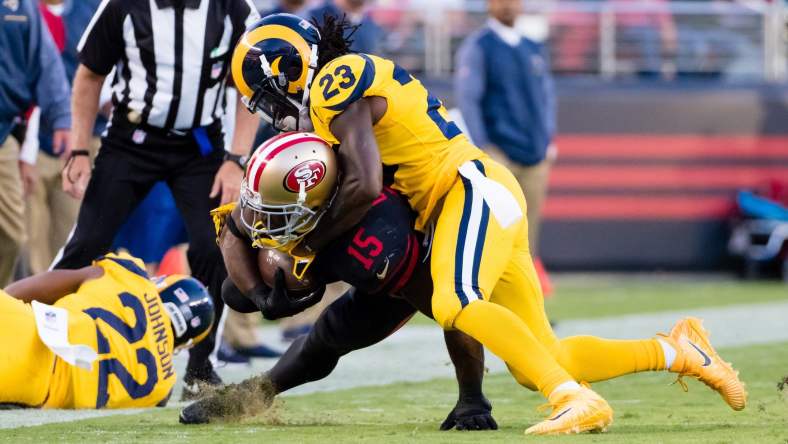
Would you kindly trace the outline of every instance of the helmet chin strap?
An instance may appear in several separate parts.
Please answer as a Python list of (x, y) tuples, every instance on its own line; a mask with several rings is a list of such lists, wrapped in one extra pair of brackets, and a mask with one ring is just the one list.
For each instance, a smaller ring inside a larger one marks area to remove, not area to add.
[(269, 63), (266, 58), (264, 54), (260, 54), (259, 58), (263, 72), (266, 77), (273, 77), (273, 73)]
[(317, 69), (318, 55), (318, 47), (316, 44), (312, 44), (306, 81), (305, 84), (305, 88), (302, 94), (302, 101), (301, 106), (306, 108), (309, 97), (309, 91), (314, 74)]

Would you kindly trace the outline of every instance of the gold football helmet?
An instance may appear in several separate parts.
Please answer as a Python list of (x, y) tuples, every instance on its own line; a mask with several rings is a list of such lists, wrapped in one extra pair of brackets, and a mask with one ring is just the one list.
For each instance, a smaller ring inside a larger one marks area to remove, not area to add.
[(333, 149), (325, 140), (311, 133), (301, 132), (287, 132), (272, 138), (262, 144), (248, 162), (245, 177), (242, 183), (240, 199), (242, 224), (252, 233), (254, 245), (283, 249), (291, 247), (316, 226), (333, 198), (337, 184), (337, 163)]

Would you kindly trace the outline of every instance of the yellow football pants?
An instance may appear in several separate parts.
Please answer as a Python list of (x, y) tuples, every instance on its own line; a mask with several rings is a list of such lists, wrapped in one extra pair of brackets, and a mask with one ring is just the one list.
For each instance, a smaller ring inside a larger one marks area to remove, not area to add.
[(432, 254), (431, 271), (434, 287), (432, 306), (435, 319), (445, 329), (456, 328), (473, 337), (506, 362), (517, 381), (528, 388), (537, 389), (547, 396), (559, 385), (572, 380), (592, 382), (634, 372), (664, 368), (661, 346), (656, 340), (636, 341), (614, 341), (591, 337), (574, 337), (559, 341), (553, 333), (544, 310), (542, 293), (529, 251), (525, 199), (517, 181), (505, 167), (488, 158), (473, 161), (473, 165), (480, 174), (503, 186), (498, 192), (509, 192), (518, 206), (521, 217), (503, 227), (487, 202), (495, 200), (494, 196), (489, 196), (490, 188), (461, 175), (445, 197), (436, 225)]
[(11, 403), (34, 407), (42, 405), (47, 398), (53, 373), (55, 355), (39, 340), (32, 307), (0, 290), (0, 403)]

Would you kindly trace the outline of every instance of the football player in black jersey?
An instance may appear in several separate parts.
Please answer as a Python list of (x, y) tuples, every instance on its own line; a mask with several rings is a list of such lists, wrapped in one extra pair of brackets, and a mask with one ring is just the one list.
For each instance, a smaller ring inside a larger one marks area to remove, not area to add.
[[(275, 319), (295, 314), (318, 302), (327, 283), (343, 280), (354, 287), (328, 307), (319, 317), (310, 333), (295, 340), (273, 368), (266, 373), (275, 395), (305, 383), (321, 379), (331, 373), (341, 356), (376, 343), (389, 336), (419, 311), (431, 317), (430, 295), (432, 285), (428, 266), (420, 266), (428, 261), (430, 240), (412, 228), (416, 217), (403, 197), (390, 188), (384, 188), (362, 221), (308, 260), (310, 278), (318, 283), (318, 289), (297, 299), (286, 288), (283, 269), (278, 270), (273, 288), (265, 284), (257, 267), (258, 247), (266, 246), (272, 237), (259, 232), (260, 224), (255, 224), (253, 215), (245, 214), (251, 205), (242, 194), (241, 203), (215, 211), (218, 240), (229, 272), (221, 293), (229, 307), (242, 312), (261, 311), (266, 319)], [(447, 331), (444, 338), (456, 372), (459, 388), (459, 399), (440, 429), (485, 430), (498, 428), (491, 414), (491, 405), (482, 392), (484, 361), (483, 349), (477, 341), (458, 331)], [(330, 175), (332, 157), (330, 147), (323, 151), (307, 133), (288, 133), (264, 144), (255, 152), (257, 157), (279, 152), (307, 147), (298, 160), (317, 159), (329, 167), (312, 169)], [(211, 406), (218, 400), (208, 397), (185, 408), (180, 415), (181, 422), (191, 424), (209, 422), (222, 414)], [(247, 167), (248, 180), (254, 180), (254, 156)], [(270, 175), (274, 170), (270, 158), (266, 167)], [(257, 208), (270, 208), (270, 204), (258, 203)], [(271, 216), (281, 217), (283, 224), (287, 223), (281, 212)], [(286, 177), (270, 183), (288, 183)], [(268, 218), (268, 226), (275, 222)]]

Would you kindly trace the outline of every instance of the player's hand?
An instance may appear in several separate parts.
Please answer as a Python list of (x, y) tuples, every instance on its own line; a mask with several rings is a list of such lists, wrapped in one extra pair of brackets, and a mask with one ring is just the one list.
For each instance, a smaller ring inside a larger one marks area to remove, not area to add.
[(250, 298), (259, 308), (262, 313), (264, 318), (268, 320), (274, 320), (294, 315), (317, 303), (322, 297), (325, 290), (325, 286), (320, 287), (306, 296), (297, 299), (291, 298), (286, 287), (286, 283), (283, 269), (278, 268), (275, 274), (275, 278), (274, 287), (268, 288), (264, 283), (253, 290)]
[(440, 427), (440, 431), (452, 430), (452, 429), (473, 431), (482, 430), (498, 430), (498, 425), (492, 415), (492, 407), (489, 401), (483, 395), (471, 397), (461, 397), (453, 409), (449, 414)]
[(53, 143), (52, 145), (54, 153), (62, 158), (67, 158), (70, 154), (72, 148), (71, 143), (70, 130), (66, 129), (58, 129), (53, 132)]
[(61, 174), (63, 191), (76, 199), (82, 199), (91, 177), (91, 164), (89, 156), (79, 156), (67, 157), (66, 162)]
[(234, 162), (229, 161), (225, 161), (221, 166), (216, 175), (210, 193), (211, 199), (221, 195), (220, 205), (224, 205), (231, 202), (235, 202), (238, 199), (240, 191), (240, 185), (243, 178), (243, 170), (239, 165)]

